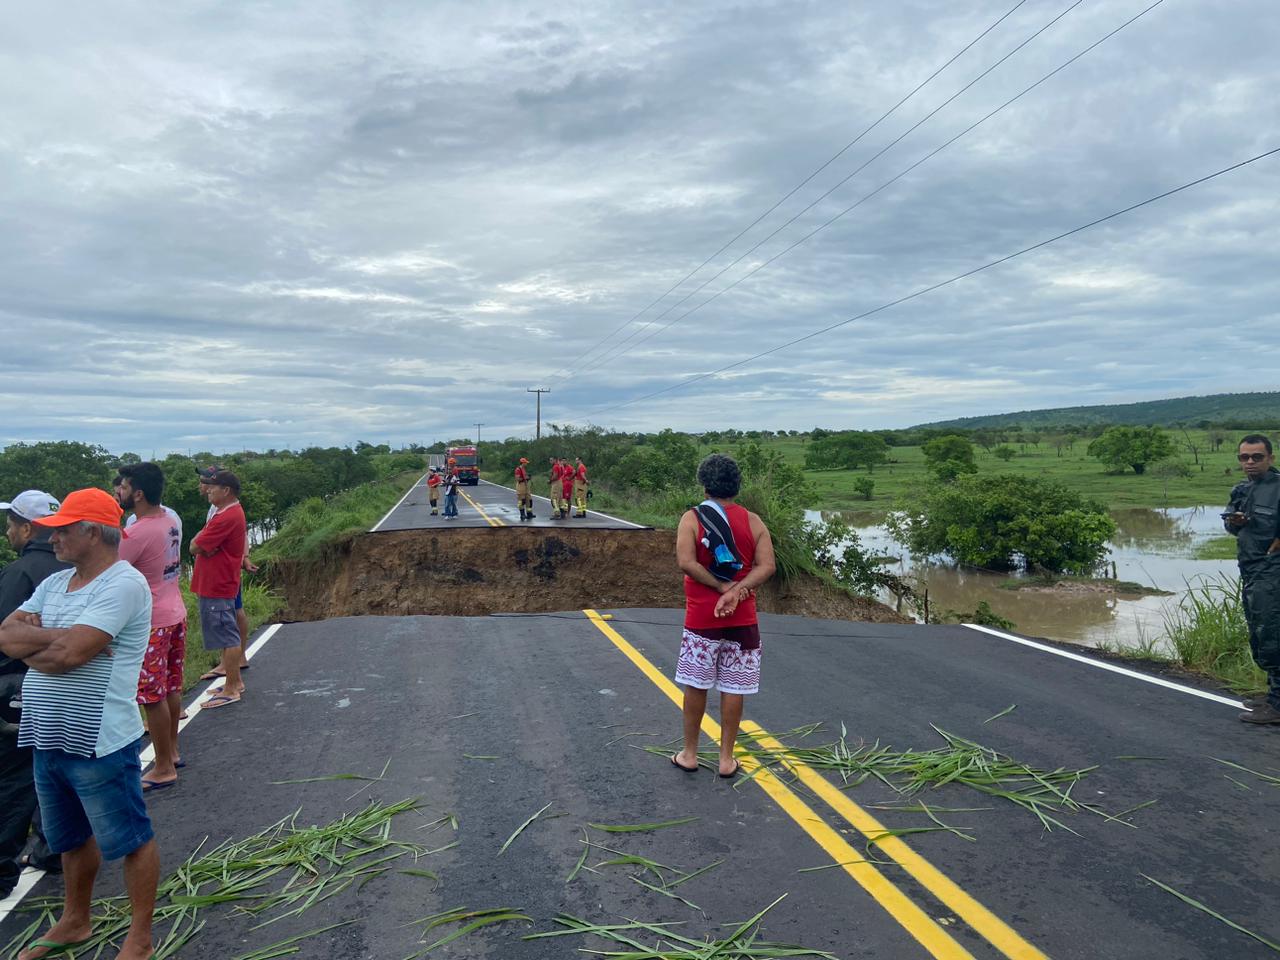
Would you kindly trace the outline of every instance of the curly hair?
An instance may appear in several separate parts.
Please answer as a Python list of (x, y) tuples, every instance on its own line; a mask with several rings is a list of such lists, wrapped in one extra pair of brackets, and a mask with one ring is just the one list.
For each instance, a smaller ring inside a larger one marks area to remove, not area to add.
[(737, 495), (741, 486), (741, 473), (738, 465), (733, 458), (725, 454), (713, 453), (705, 458), (699, 466), (697, 472), (697, 479), (709, 497), (728, 499)]

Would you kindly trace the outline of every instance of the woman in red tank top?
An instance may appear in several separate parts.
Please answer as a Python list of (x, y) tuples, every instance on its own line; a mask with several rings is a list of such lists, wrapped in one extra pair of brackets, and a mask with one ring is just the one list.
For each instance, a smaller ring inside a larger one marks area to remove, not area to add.
[[(721, 692), (721, 739), (718, 775), (732, 779), (739, 769), (733, 752), (746, 694), (758, 692), (761, 649), (754, 591), (774, 574), (775, 562), (771, 538), (761, 519), (733, 502), (742, 484), (738, 465), (728, 456), (713, 453), (702, 462), (697, 475), (708, 497), (705, 507), (722, 515), (727, 522), (733, 552), (742, 567), (732, 572), (715, 563), (713, 552), (721, 537), (691, 509), (682, 517), (677, 534), (677, 560), (685, 575), (686, 617), (675, 681), (684, 685), (684, 749), (670, 758), (672, 764), (689, 773), (697, 772), (697, 747), (709, 689)], [(712, 528), (718, 526), (714, 513), (708, 520)]]

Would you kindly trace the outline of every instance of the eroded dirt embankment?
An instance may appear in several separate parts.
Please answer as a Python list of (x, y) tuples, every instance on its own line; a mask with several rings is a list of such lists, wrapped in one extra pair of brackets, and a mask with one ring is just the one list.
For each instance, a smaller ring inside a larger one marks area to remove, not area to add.
[[(547, 529), (506, 527), (399, 531), (363, 535), (336, 546), (318, 560), (278, 564), (273, 578), (286, 595), (288, 620), (314, 620), (339, 616), (424, 614), (472, 616), (506, 612), (546, 612), (586, 608), (673, 607), (683, 606), (681, 579), (674, 563), (674, 530)], [(909, 623), (882, 604), (854, 597), (812, 577), (782, 585), (776, 579), (759, 592), (760, 610), (822, 618)]]

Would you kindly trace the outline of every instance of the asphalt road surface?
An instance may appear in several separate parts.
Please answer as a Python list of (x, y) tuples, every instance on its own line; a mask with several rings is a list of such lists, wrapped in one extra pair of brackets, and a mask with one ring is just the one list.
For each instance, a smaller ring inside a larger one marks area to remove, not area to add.
[[(424, 811), (397, 820), (394, 835), (442, 848), (415, 865), (438, 872), (442, 884), (394, 871), (260, 931), (225, 907), (209, 909), (210, 922), (181, 957), (226, 959), (353, 916), (359, 921), (302, 942), (298, 957), (407, 958), (423, 947), (409, 921), (450, 908), (512, 907), (533, 919), (478, 929), (427, 956), (562, 960), (581, 949), (624, 949), (592, 938), (520, 939), (551, 928), (561, 912), (593, 922), (672, 921), (684, 937), (720, 936), (785, 894), (765, 918), (763, 936), (851, 957), (1263, 959), (1275, 952), (1149, 883), (1143, 873), (1198, 899), (1247, 929), (1280, 941), (1275, 904), (1280, 862), (1280, 787), (1211, 758), (1228, 760), (1274, 776), (1280, 771), (1280, 730), (1246, 728), (1230, 706), (1077, 663), (966, 628), (848, 623), (766, 615), (763, 690), (747, 702), (756, 741), (816, 721), (826, 726), (802, 742), (816, 746), (840, 736), (901, 749), (939, 746), (932, 724), (1044, 769), (1092, 767), (1071, 795), (1121, 817), (1114, 822), (1087, 811), (1056, 813), (1067, 828), (1046, 832), (1031, 813), (954, 783), (914, 798), (972, 840), (942, 830), (868, 841), (879, 830), (929, 828), (935, 823), (874, 779), (843, 791), (812, 769), (730, 782), (706, 770), (684, 775), (644, 746), (673, 750), (680, 718), (669, 681), (678, 651), (680, 612), (626, 609), (598, 622), (581, 613), (480, 618), (354, 618), (284, 626), (257, 652), (240, 705), (200, 714), (182, 736), (186, 767), (179, 785), (148, 800), (168, 871), (202, 843), (249, 835), (302, 807), (300, 823), (324, 823), (368, 801), (422, 797)], [(636, 883), (655, 878), (622, 857), (641, 857), (685, 871), (724, 861), (674, 890), (698, 909)], [(697, 821), (650, 832), (608, 833), (588, 825), (650, 823), (687, 817)], [(377, 777), (381, 780), (275, 784), (271, 781), (345, 774)], [(591, 848), (584, 871), (568, 883), (585, 838), (619, 852)], [(107, 865), (100, 893), (120, 890), (119, 865)], [(422, 824), (455, 813), (459, 826), (421, 833)], [(524, 820), (550, 804), (501, 854), (500, 847)], [(12, 917), (0, 927), (5, 940), (17, 929)], [(58, 891), (46, 878), (35, 895)]]
[[(543, 496), (534, 496), (535, 520), (521, 522), (514, 489), (482, 480), (475, 486), (460, 486), (457, 505), (459, 514), (455, 520), (447, 520), (441, 515), (432, 515), (425, 477), (417, 482), (397, 505), (373, 527), (371, 532), (412, 529), (426, 529), (456, 527), (491, 527), (510, 526), (565, 527), (597, 529), (646, 529), (640, 525), (591, 510), (585, 518), (552, 519), (550, 500)], [(534, 490), (547, 487), (545, 482), (534, 480)], [(443, 494), (441, 494), (439, 510), (443, 513)]]

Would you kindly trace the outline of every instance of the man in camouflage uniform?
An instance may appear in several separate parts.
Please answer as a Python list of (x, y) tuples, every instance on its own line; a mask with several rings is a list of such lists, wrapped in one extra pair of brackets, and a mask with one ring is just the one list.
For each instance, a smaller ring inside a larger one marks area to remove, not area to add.
[(1253, 434), (1242, 438), (1237, 455), (1247, 479), (1234, 487), (1224, 521), (1226, 530), (1237, 537), (1237, 551), (1251, 651), (1256, 664), (1267, 674), (1269, 691), (1267, 695), (1246, 701), (1247, 712), (1240, 714), (1241, 721), (1253, 724), (1280, 724), (1280, 474), (1275, 467), (1271, 441), (1265, 436)]

